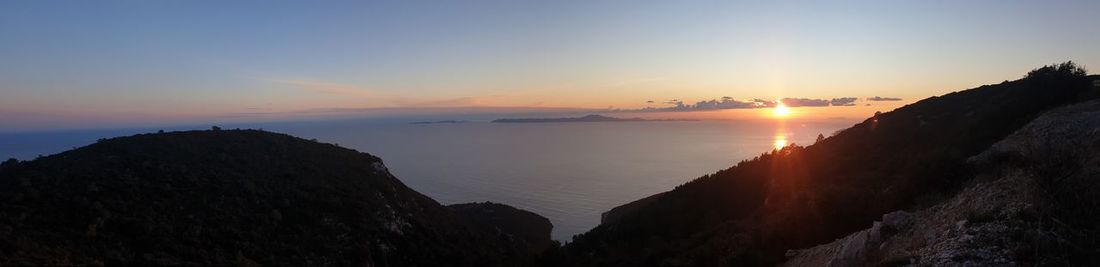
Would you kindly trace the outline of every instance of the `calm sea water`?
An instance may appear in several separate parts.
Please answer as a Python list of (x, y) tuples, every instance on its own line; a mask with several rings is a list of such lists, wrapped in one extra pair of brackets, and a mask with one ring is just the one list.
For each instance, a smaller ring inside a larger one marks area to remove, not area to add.
[[(429, 124), (337, 122), (292, 124), (245, 125), (341, 145), (379, 156), (399, 179), (412, 188), (445, 204), (490, 201), (508, 204), (548, 217), (554, 225), (553, 238), (564, 241), (599, 224), (601, 213), (621, 204), (664, 191), (703, 175), (723, 169), (772, 149), (778, 143), (811, 144), (819, 133), (826, 135), (854, 124), (849, 119), (822, 122), (712, 121), (580, 123), (545, 123), (511, 124), (476, 122), (457, 124)], [(99, 138), (151, 131), (146, 129), (40, 134), (0, 134), (0, 156), (28, 159), (40, 154), (50, 154), (90, 143)]]

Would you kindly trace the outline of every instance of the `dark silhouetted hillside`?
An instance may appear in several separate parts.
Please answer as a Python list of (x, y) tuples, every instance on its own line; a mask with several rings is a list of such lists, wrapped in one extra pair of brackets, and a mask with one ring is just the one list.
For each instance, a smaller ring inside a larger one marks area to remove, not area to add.
[(784, 266), (1091, 266), (1100, 260), (1100, 226), (1096, 223), (1100, 218), (1100, 122), (1100, 99), (1048, 111), (1014, 133), (967, 161), (974, 171), (974, 177), (961, 191), (933, 206), (911, 211), (895, 211), (885, 215), (870, 227), (833, 242), (809, 248), (789, 251)]
[[(244, 265), (248, 264), (305, 266), (326, 265), (407, 266), (512, 266), (529, 264), (534, 258), (533, 245), (549, 239), (549, 222), (535, 214), (495, 205), (493, 209), (511, 212), (495, 220), (508, 222), (503, 231), (487, 231), (489, 222), (467, 218), (406, 187), (388, 172), (378, 157), (344, 148), (258, 130), (211, 130), (139, 135), (102, 140), (89, 146), (27, 162), (5, 162), (0, 169), (0, 265), (33, 264), (64, 265), (99, 264)], [(535, 222), (530, 231), (517, 224)], [(523, 233), (523, 238), (517, 239), (515, 233)]]
[(549, 248), (558, 246), (557, 242), (551, 239), (552, 224), (548, 219), (537, 214), (502, 204), (487, 202), (482, 203), (471, 203), (448, 205), (450, 209), (472, 220), (479, 225), (486, 227), (488, 231), (504, 235), (510, 241), (535, 254), (541, 253)]
[(1051, 108), (1095, 98), (1098, 92), (1084, 71), (1071, 63), (1038, 68), (1022, 79), (932, 97), (868, 119), (808, 147), (794, 145), (741, 162), (735, 166), (697, 179), (649, 199), (615, 210), (612, 218), (589, 232), (577, 236), (565, 247), (566, 263), (581, 266), (693, 266), (772, 265), (782, 261), (787, 250), (825, 243), (870, 226), (888, 212), (930, 206), (951, 196), (974, 176), (965, 159), (985, 150)]

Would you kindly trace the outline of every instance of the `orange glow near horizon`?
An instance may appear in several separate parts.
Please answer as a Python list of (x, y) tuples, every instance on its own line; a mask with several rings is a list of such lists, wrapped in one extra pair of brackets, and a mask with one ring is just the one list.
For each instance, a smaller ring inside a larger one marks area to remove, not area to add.
[(781, 102), (778, 102), (777, 106), (772, 109), (772, 113), (774, 117), (780, 118), (784, 118), (790, 116), (791, 112), (790, 108)]

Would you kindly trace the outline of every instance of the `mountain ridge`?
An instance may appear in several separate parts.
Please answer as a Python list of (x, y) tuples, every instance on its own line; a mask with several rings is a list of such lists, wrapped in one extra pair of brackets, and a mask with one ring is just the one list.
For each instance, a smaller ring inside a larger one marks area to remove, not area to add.
[[(1093, 181), (1065, 170), (1089, 170), (1091, 157), (1067, 153), (1063, 143), (1055, 149), (1025, 143), (1029, 140), (1075, 140), (1091, 150), (1100, 147), (1100, 138), (1073, 134), (1096, 133), (1096, 128), (1056, 128), (1074, 123), (1073, 114), (1095, 115), (1100, 95), (1097, 79), (1070, 62), (1034, 70), (1022, 79), (931, 97), (873, 117), (808, 146), (790, 145), (607, 212), (600, 225), (562, 247), (549, 239), (550, 225), (545, 217), (496, 203), (475, 203), (444, 206), (404, 185), (386, 169), (380, 158), (362, 152), (285, 135), (254, 130), (213, 130), (145, 134), (101, 140), (95, 144), (25, 162), (9, 160), (0, 165), (0, 264), (91, 265), (108, 264), (217, 265), (521, 266), (698, 266), (800, 264), (848, 265), (965, 264), (973, 259), (1026, 264), (1095, 262), (1096, 215), (1100, 213)], [(1039, 229), (1059, 236), (1053, 239), (1045, 234), (1027, 238), (1051, 244), (1065, 253), (1022, 254), (1026, 249), (987, 251), (964, 245), (971, 232), (996, 237), (1004, 227), (1030, 226), (1029, 215), (1038, 212), (1065, 225)], [(1027, 195), (1043, 189), (1041, 201), (998, 202), (996, 198), (1030, 180), (995, 178), (1019, 166), (1031, 166), (1034, 184), (1022, 188)], [(965, 218), (946, 239), (924, 239), (907, 231), (951, 227), (950, 223), (930, 221), (924, 217)], [(1022, 207), (1005, 214), (963, 205), (971, 202), (990, 207)], [(1041, 203), (1047, 211), (1017, 203)], [(966, 208), (971, 213), (939, 213)]]
[(935, 206), (910, 212), (900, 211), (889, 213), (871, 227), (832, 242), (808, 248), (789, 251), (783, 266), (872, 266), (909, 264), (934, 266), (1059, 265), (1068, 266), (1098, 260), (1094, 254), (1079, 250), (1097, 247), (1095, 217), (1096, 207), (1100, 207), (1096, 178), (1100, 145), (1100, 99), (1051, 110), (983, 152), (966, 160), (977, 170), (974, 180), (961, 191)]
[(26, 162), (8, 161), (0, 169), (0, 245), (0, 264), (70, 265), (93, 264), (220, 265), (238, 264), (287, 265), (459, 266), (508, 266), (531, 263), (536, 256), (528, 242), (541, 242), (537, 238), (515, 239), (507, 232), (490, 232), (482, 225), (405, 186), (373, 155), (281, 134), (252, 130), (219, 130), (145, 134), (101, 140), (95, 144)]
[(931, 97), (885, 113), (881, 113), (812, 145), (805, 147), (793, 145), (743, 161), (733, 167), (690, 181), (616, 217), (620, 218), (577, 236), (564, 248), (567, 264), (578, 266), (630, 265), (635, 266), (675, 266), (772, 265), (783, 261), (785, 250), (817, 245), (868, 227), (884, 214), (895, 210), (932, 205), (959, 190), (972, 176), (965, 159), (984, 150), (1049, 109), (1062, 105), (1098, 98), (1100, 91), (1093, 84), (1097, 77), (1084, 75), (1086, 71), (1070, 62), (1035, 69), (1022, 79)]

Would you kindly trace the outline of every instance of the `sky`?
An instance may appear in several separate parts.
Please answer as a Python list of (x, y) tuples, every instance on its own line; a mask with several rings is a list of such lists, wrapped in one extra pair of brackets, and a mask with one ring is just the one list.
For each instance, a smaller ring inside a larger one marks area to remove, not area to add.
[[(1035, 67), (1070, 60), (1100, 69), (1099, 1), (520, 1), (40, 1), (0, 0), (0, 131), (136, 126), (171, 123), (198, 123), (207, 121), (316, 118), (349, 110), (368, 115), (464, 110), (584, 108), (589, 109), (663, 107), (672, 99), (692, 103), (726, 96), (739, 99), (899, 97), (908, 101), (1018, 78)], [(829, 116), (864, 116), (871, 108), (851, 108), (852, 112), (829, 110)]]

